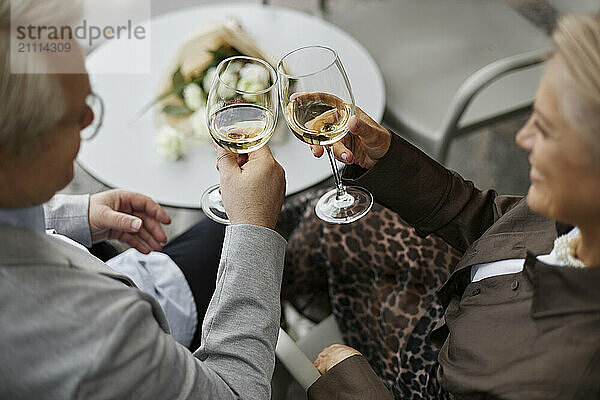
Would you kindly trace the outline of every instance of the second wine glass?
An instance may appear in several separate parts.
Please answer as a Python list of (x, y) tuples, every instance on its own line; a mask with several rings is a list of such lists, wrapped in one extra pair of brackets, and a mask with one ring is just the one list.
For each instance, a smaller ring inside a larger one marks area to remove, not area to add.
[[(209, 132), (214, 142), (225, 150), (240, 154), (244, 154), (257, 150), (266, 144), (271, 137), (276, 126), (278, 113), (277, 74), (273, 67), (263, 60), (246, 56), (236, 56), (225, 59), (218, 65), (207, 97), (206, 120)], [(219, 185), (215, 185), (205, 190), (201, 201), (202, 209), (207, 216), (217, 222), (224, 224), (230, 223), (223, 205)]]
[(279, 79), (279, 95), (283, 112), (289, 128), (299, 140), (311, 145), (320, 145), (325, 147), (335, 179), (336, 187), (323, 195), (315, 206), (316, 216), (329, 223), (344, 224), (354, 222), (368, 213), (373, 204), (373, 197), (366, 189), (354, 186), (346, 187), (342, 184), (331, 145), (348, 135), (348, 123), (351, 116), (355, 114), (355, 103), (349, 80), (336, 51), (326, 46), (307, 46), (289, 52), (279, 62), (277, 68)]

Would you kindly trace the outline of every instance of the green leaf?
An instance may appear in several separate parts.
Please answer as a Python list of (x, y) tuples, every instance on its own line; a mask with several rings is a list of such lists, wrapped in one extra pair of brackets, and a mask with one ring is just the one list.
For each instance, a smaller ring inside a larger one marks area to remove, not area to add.
[(181, 72), (181, 66), (179, 66), (172, 76), (172, 86), (169, 90), (162, 94), (146, 105), (140, 110), (139, 115), (140, 117), (144, 114), (156, 104), (159, 102), (172, 95), (176, 95), (183, 100), (183, 91), (185, 87), (190, 82), (186, 82)]
[(192, 111), (188, 108), (184, 106), (172, 104), (168, 104), (163, 107), (162, 112), (168, 114), (168, 115), (179, 116), (184, 116), (190, 114)]
[[(240, 55), (243, 54), (231, 46), (224, 45), (214, 50), (208, 50), (213, 55), (213, 59), (209, 65), (201, 72), (199, 76), (192, 78), (190, 82), (186, 82), (181, 70), (181, 66), (178, 67), (171, 79), (172, 87), (166, 92), (162, 94), (141, 109), (139, 115), (143, 115), (157, 103), (172, 95), (176, 95), (183, 100), (183, 92), (186, 85), (192, 82), (199, 84), (202, 88), (202, 82), (208, 70), (212, 67), (216, 67), (220, 62), (229, 57)], [(165, 106), (162, 112), (169, 113), (164, 109), (168, 106)], [(185, 115), (183, 114), (170, 114), (173, 115)], [(184, 107), (184, 108), (190, 112), (192, 111)]]
[(216, 66), (225, 59), (230, 57), (242, 55), (238, 50), (233, 47), (224, 45), (214, 50), (208, 50), (213, 56), (213, 60), (206, 69), (208, 69), (211, 67)]
[(179, 66), (172, 76), (172, 88), (175, 94), (182, 99), (183, 99), (183, 90), (185, 87), (187, 83), (181, 71), (181, 66)]
[(139, 114), (140, 118), (143, 115), (156, 104), (161, 101), (170, 96), (177, 93), (179, 90), (183, 91), (184, 87), (185, 89), (186, 84), (182, 84), (182, 85), (171, 89), (156, 98), (152, 101), (146, 105), (140, 110)]
[(172, 84), (173, 86), (177, 86), (185, 82), (185, 79), (181, 71), (181, 67), (180, 65), (174, 73), (173, 72), (172, 80)]

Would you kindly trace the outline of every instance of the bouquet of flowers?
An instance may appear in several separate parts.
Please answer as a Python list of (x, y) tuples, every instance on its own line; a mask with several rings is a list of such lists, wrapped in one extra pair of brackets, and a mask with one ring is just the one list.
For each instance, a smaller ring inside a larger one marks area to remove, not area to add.
[[(153, 104), (159, 105), (155, 109), (155, 122), (159, 129), (159, 135), (156, 141), (157, 148), (160, 154), (173, 161), (177, 160), (184, 156), (188, 148), (195, 143), (211, 140), (206, 123), (206, 98), (216, 71), (216, 66), (223, 60), (234, 55), (246, 55), (263, 59), (275, 66), (274, 58), (258, 46), (243, 29), (239, 22), (233, 18), (224, 22), (216, 21), (205, 25), (191, 36), (179, 49), (167, 73), (163, 83), (163, 89)], [(254, 91), (266, 88), (270, 79), (263, 69), (252, 64), (233, 63), (222, 78), (228, 86), (247, 91)], [(221, 94), (226, 97), (227, 93)]]

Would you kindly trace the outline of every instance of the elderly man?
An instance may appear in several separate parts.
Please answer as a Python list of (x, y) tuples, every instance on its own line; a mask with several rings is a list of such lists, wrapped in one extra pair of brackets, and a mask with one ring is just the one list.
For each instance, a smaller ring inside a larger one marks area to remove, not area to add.
[[(173, 338), (167, 320), (170, 310), (160, 306), (153, 296), (137, 289), (131, 278), (110, 268), (78, 243), (110, 237), (119, 238), (145, 252), (158, 248), (166, 238), (160, 224), (170, 220), (161, 207), (146, 197), (122, 191), (109, 192), (90, 197), (53, 197), (73, 179), (73, 164), (80, 146), (80, 132), (94, 122), (95, 116), (90, 107), (94, 100), (87, 74), (10, 74), (9, 34), (10, 14), (8, 0), (0, 0), (0, 225), (0, 398), (22, 399), (121, 398), (166, 399), (209, 398), (214, 399), (269, 398), (280, 313), (279, 297), (285, 245), (285, 240), (273, 230), (283, 201), (285, 182), (283, 170), (266, 147), (251, 154), (243, 164), (232, 154), (219, 151), (219, 166), (224, 203), (232, 223), (226, 230), (215, 290), (202, 327), (202, 346), (193, 354)], [(15, 10), (25, 20), (65, 11), (52, 1), (21, 0)], [(175, 279), (183, 280), (182, 274), (172, 269)], [(44, 232), (51, 227), (58, 235)], [(172, 260), (165, 268), (174, 268)]]

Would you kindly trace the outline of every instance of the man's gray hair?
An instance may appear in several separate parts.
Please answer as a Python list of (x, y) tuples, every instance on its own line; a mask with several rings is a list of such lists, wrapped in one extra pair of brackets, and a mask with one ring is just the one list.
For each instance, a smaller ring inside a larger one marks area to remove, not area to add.
[[(11, 22), (21, 25), (43, 25), (62, 24), (67, 25), (75, 23), (82, 17), (81, 1), (65, 0), (0, 0), (0, 98), (2, 102), (0, 109), (0, 147), (8, 150), (13, 153), (22, 153), (39, 135), (59, 122), (66, 110), (66, 101), (63, 88), (58, 75), (39, 73), (11, 73), (11, 38)], [(19, 57), (19, 61), (28, 65), (19, 65), (19, 70), (34, 71), (42, 63), (46, 62), (43, 53), (31, 53), (24, 57)]]

